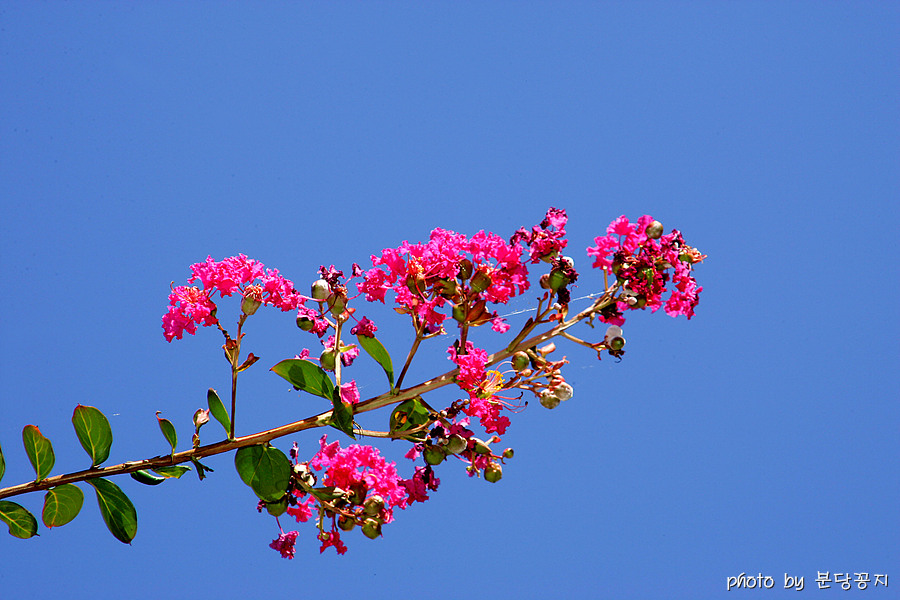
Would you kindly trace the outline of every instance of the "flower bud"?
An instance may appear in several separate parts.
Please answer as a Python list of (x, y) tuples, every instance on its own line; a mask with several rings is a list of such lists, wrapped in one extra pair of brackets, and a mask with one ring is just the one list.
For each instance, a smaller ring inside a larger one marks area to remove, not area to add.
[(502, 478), (502, 467), (499, 463), (491, 462), (484, 470), (484, 476), (485, 480), (491, 483), (495, 483)]
[(385, 500), (379, 495), (373, 495), (366, 500), (364, 506), (364, 513), (370, 516), (379, 516), (385, 506)]
[(513, 448), (508, 448), (503, 451), (502, 456), (505, 459), (512, 459), (514, 456), (514, 452)]
[(472, 438), (474, 442), (474, 446), (473, 449), (475, 453), (480, 454), (490, 454), (491, 450), (487, 443), (477, 438)]
[(460, 303), (453, 306), (452, 313), (453, 318), (460, 323), (464, 323), (466, 321), (467, 313), (466, 307), (464, 303)]
[(314, 473), (310, 470), (308, 466), (304, 464), (297, 464), (293, 466), (293, 474), (296, 479), (309, 486), (315, 486), (317, 479)]
[(549, 274), (548, 283), (549, 289), (556, 291), (570, 283), (569, 278), (559, 270), (555, 269)]
[(557, 407), (560, 403), (560, 399), (553, 393), (548, 390), (544, 390), (541, 394), (539, 399), (542, 406), (548, 409), (553, 409)]
[(540, 278), (539, 284), (542, 289), (551, 289), (550, 286), (550, 275), (548, 274), (543, 274)]
[(572, 386), (565, 382), (561, 382), (554, 390), (554, 395), (561, 401), (566, 401), (572, 398), (574, 393)]
[(653, 220), (646, 228), (645, 233), (649, 239), (659, 239), (662, 235), (664, 230), (662, 225), (659, 221)]
[(520, 372), (527, 368), (530, 364), (530, 360), (528, 356), (525, 352), (520, 351), (515, 353), (512, 357), (511, 361), (512, 367), (515, 371)]
[(448, 439), (444, 449), (448, 454), (458, 454), (466, 449), (468, 444), (467, 440), (458, 434), (453, 434)]
[(381, 521), (371, 518), (367, 519), (363, 525), (362, 531), (364, 535), (370, 539), (375, 539), (381, 535)]
[(624, 347), (625, 343), (625, 339), (622, 337), (615, 337), (607, 341), (608, 346), (611, 350), (616, 351), (620, 350)]
[(444, 461), (445, 457), (445, 454), (442, 448), (433, 445), (429, 445), (424, 448), (423, 455), (426, 463), (430, 465), (437, 465)]
[(462, 280), (466, 280), (472, 275), (474, 267), (472, 261), (468, 259), (463, 259), (459, 264), (458, 278)]
[(350, 488), (350, 495), (348, 499), (351, 504), (357, 505), (361, 504), (366, 500), (367, 488), (366, 483), (360, 482), (352, 485)]
[(345, 515), (341, 515), (338, 519), (337, 524), (340, 529), (347, 532), (351, 531), (355, 528), (356, 524), (354, 519)]
[(326, 301), (331, 294), (331, 288), (328, 282), (322, 278), (314, 282), (311, 287), (311, 297), (318, 301)]
[(341, 294), (332, 294), (329, 299), (329, 305), (331, 313), (335, 318), (339, 318), (344, 312), (346, 305), (346, 297)]
[(314, 327), (315, 324), (314, 321), (305, 316), (297, 316), (296, 323), (299, 328), (304, 331), (311, 331)]
[(243, 297), (241, 308), (242, 313), (248, 316), (255, 314), (259, 307), (261, 306), (262, 302), (248, 295)]
[(474, 275), (470, 283), (470, 286), (473, 291), (480, 293), (487, 289), (492, 283), (490, 275), (482, 270), (478, 270)]
[(323, 369), (333, 371), (335, 368), (336, 358), (334, 350), (326, 350), (321, 353), (320, 358), (320, 364)]

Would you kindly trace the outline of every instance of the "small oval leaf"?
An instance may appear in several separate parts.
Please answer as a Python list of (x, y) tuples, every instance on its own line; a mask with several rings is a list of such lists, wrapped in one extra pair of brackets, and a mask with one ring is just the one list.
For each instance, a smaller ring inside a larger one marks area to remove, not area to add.
[(167, 419), (159, 417), (160, 411), (157, 411), (156, 415), (160, 429), (171, 447), (171, 453), (174, 455), (177, 442), (177, 433), (173, 424)]
[(231, 440), (231, 422), (227, 410), (216, 392), (212, 387), (208, 391), (208, 405), (210, 412), (217, 421), (222, 425), (226, 433)]
[(49, 528), (65, 525), (74, 519), (79, 513), (82, 507), (84, 498), (83, 492), (76, 486), (72, 484), (65, 484), (49, 489), (45, 496), (42, 518), (44, 525)]
[(86, 480), (95, 490), (101, 514), (110, 532), (118, 539), (124, 543), (130, 544), (136, 534), (137, 528), (137, 518), (136, 511), (132, 503), (117, 485), (103, 478)]
[(394, 375), (392, 361), (390, 355), (381, 342), (375, 336), (370, 337), (362, 335), (357, 335), (359, 344), (383, 369), (388, 379), (391, 389), (394, 387)]
[(177, 465), (175, 466), (166, 466), (153, 469), (154, 472), (165, 478), (180, 478), (185, 473), (191, 470), (190, 467), (186, 466)]
[(139, 470), (129, 474), (132, 478), (140, 483), (147, 485), (158, 485), (165, 481), (166, 477), (156, 475), (146, 470)]
[(10, 535), (23, 539), (27, 539), (37, 535), (37, 520), (27, 509), (13, 502), (7, 501), (0, 501), (0, 519), (8, 525)]
[(76, 433), (81, 444), (92, 460), (92, 466), (98, 466), (108, 458), (113, 438), (109, 422), (102, 412), (95, 407), (79, 405), (74, 410), (72, 420)]
[(45, 437), (41, 433), (37, 427), (33, 425), (27, 425), (23, 430), (23, 441), (27, 455), (37, 475), (36, 481), (42, 481), (50, 472), (55, 463), (55, 457), (51, 442)]
[(292, 469), (290, 461), (286, 455), (278, 449), (271, 446), (258, 445), (240, 448), (235, 455), (235, 466), (243, 482), (251, 487), (258, 497), (266, 502), (277, 502), (283, 498), (287, 491)]
[(296, 388), (331, 400), (334, 386), (328, 374), (319, 366), (310, 361), (302, 359), (286, 359), (273, 366), (271, 370), (285, 379)]
[(0, 447), (0, 480), (2, 480), (2, 478), (5, 473), (5, 459), (4, 459), (2, 451), (2, 447)]

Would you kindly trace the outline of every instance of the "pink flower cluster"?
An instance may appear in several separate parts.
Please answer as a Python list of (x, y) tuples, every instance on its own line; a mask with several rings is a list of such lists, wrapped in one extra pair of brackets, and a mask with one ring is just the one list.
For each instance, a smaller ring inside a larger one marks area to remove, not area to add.
[(283, 311), (294, 310), (302, 304), (302, 298), (296, 291), (291, 281), (281, 276), (277, 269), (266, 269), (262, 263), (240, 254), (217, 262), (210, 257), (204, 262), (191, 265), (192, 276), (188, 280), (189, 285), (200, 280), (202, 287), (192, 286), (174, 287), (169, 297), (169, 307), (162, 320), (165, 340), (181, 339), (184, 332), (195, 335), (198, 323), (208, 327), (218, 323), (215, 314), (216, 306), (212, 300), (213, 293), (217, 292), (223, 297), (230, 296), (236, 291), (264, 304), (278, 307)]
[[(587, 249), (588, 255), (595, 258), (593, 266), (615, 275), (623, 284), (622, 294), (619, 301), (601, 314), (601, 320), (621, 326), (624, 322), (623, 311), (649, 307), (653, 313), (662, 306), (670, 316), (686, 315), (689, 320), (693, 315), (702, 287), (698, 287), (692, 273), (692, 265), (701, 261), (706, 257), (685, 243), (680, 232), (675, 230), (666, 235), (661, 235), (661, 226), (648, 215), (644, 215), (633, 224), (624, 215), (612, 222), (607, 229), (607, 235), (595, 238), (596, 245)], [(665, 303), (662, 297), (671, 278), (675, 286)], [(648, 236), (648, 230), (651, 226), (660, 229), (652, 236)]]
[(550, 207), (543, 221), (529, 232), (523, 226), (511, 237), (510, 244), (515, 245), (521, 242), (529, 246), (531, 262), (536, 263), (541, 260), (548, 260), (557, 255), (567, 245), (567, 241), (564, 237), (567, 218), (565, 210)]
[(385, 522), (392, 521), (392, 507), (406, 508), (407, 504), (407, 495), (403, 487), (394, 462), (387, 462), (374, 447), (354, 444), (342, 449), (338, 441), (327, 444), (327, 435), (323, 435), (320, 441), (321, 448), (309, 462), (310, 467), (316, 470), (325, 470), (322, 481), (325, 486), (335, 486), (345, 489), (351, 489), (363, 484), (369, 495), (379, 495), (385, 500)]
[(486, 364), (489, 356), (486, 351), (475, 347), (472, 342), (466, 341), (466, 354), (458, 354), (456, 346), (449, 346), (448, 351), (450, 360), (458, 366), (459, 372), (456, 378), (459, 387), (469, 393), (469, 400), (463, 408), (463, 412), (471, 417), (477, 417), (487, 433), (495, 432), (503, 435), (511, 423), (508, 417), (499, 415), (504, 405), (492, 396), (485, 398), (480, 395), (482, 385), (486, 377)]
[[(412, 244), (405, 242), (398, 248), (383, 249), (381, 256), (370, 256), (374, 267), (363, 274), (364, 281), (358, 284), (359, 291), (365, 294), (367, 300), (384, 302), (388, 290), (394, 291), (396, 303), (405, 311), (415, 315), (429, 328), (437, 331), (447, 317), (439, 311), (448, 301), (457, 302), (464, 298), (470, 301), (481, 300), (494, 303), (505, 303), (528, 288), (527, 270), (521, 261), (521, 247), (507, 244), (497, 235), (481, 231), (469, 239), (465, 235), (435, 228), (426, 244)], [(498, 321), (494, 327), (504, 327)]]

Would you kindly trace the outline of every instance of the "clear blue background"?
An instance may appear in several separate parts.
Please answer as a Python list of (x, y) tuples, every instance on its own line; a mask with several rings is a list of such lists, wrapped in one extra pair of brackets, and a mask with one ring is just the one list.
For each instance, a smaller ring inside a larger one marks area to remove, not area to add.
[[(584, 251), (613, 217), (652, 214), (710, 256), (696, 273), (705, 290), (693, 321), (636, 313), (626, 324), (627, 353), (621, 364), (561, 342), (577, 397), (551, 412), (534, 403), (515, 417), (504, 442), (518, 451), (497, 485), (469, 478), (448, 462), (433, 500), (402, 512), (377, 542), (348, 534), (348, 555), (319, 554), (311, 525), (301, 525), (296, 560), (284, 561), (267, 546), (278, 530), (237, 477), (229, 454), (207, 460), (216, 473), (152, 488), (117, 478), (138, 508), (140, 530), (130, 548), (108, 535), (90, 492), (76, 521), (25, 542), (0, 535), (0, 598), (249, 598), (327, 595), (524, 598), (726, 598), (726, 577), (743, 573), (773, 575), (776, 589), (731, 591), (727, 597), (785, 597), (783, 573), (805, 576), (806, 594), (825, 598), (845, 592), (815, 590), (816, 571), (871, 573), (873, 584), (850, 595), (895, 599), (900, 582), (900, 409), (898, 405), (898, 200), (900, 196), (900, 5), (890, 2), (243, 4), (5, 2), (0, 8), (0, 246), (4, 282), (0, 315), (0, 439), (7, 462), (6, 486), (34, 478), (20, 442), (22, 426), (35, 423), (55, 444), (58, 474), (88, 466), (69, 423), (76, 403), (94, 405), (109, 415), (115, 433), (111, 464), (166, 452), (153, 415), (158, 410), (178, 425), (183, 450), (190, 444), (190, 418), (210, 386), (227, 391), (229, 376), (214, 329), (167, 345), (160, 324), (170, 283), (183, 284), (192, 262), (244, 252), (306, 287), (321, 263), (348, 268), (386, 247), (424, 239), (432, 227), (508, 234), (539, 221), (549, 205), (569, 210), (570, 253), (582, 269), (576, 296), (598, 290)], [(252, 319), (245, 346), (263, 359), (241, 379), (237, 431), (248, 434), (307, 416), (325, 407), (294, 393), (266, 368), (317, 341), (294, 327), (292, 315), (269, 310)], [(411, 339), (409, 328), (380, 307), (365, 307), (399, 362)], [(421, 379), (448, 369), (443, 339), (426, 347), (409, 376)], [(366, 397), (383, 391), (382, 374), (362, 363), (354, 372)], [(315, 450), (319, 431), (278, 441), (284, 451), (295, 438), (307, 456)], [(383, 448), (409, 474), (398, 443)], [(233, 323), (238, 304), (225, 302), (219, 316)], [(42, 498), (33, 494), (18, 500), (38, 513)], [(889, 587), (873, 588), (875, 574), (889, 574)], [(534, 290), (508, 311), (530, 307)], [(209, 424), (204, 440), (215, 441), (217, 425)]]

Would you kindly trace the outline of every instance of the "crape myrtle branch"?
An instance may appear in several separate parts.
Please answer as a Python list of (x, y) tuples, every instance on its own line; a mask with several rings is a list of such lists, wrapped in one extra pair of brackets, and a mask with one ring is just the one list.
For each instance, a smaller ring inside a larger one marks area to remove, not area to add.
[[(65, 484), (83, 482), (90, 479), (133, 473), (137, 471), (177, 465), (247, 447), (261, 444), (309, 429), (331, 425), (333, 411), (327, 411), (279, 427), (202, 446), (170, 455), (160, 456), (103, 467), (98, 467), (51, 477), (0, 489), (0, 499), (11, 497), (27, 493), (46, 490)], [(620, 286), (616, 285), (604, 295), (583, 311), (543, 333), (521, 342), (512, 348), (507, 348), (489, 355), (486, 365), (490, 366), (499, 363), (519, 351), (531, 348), (562, 334), (572, 326), (584, 319), (592, 316), (612, 302), (613, 294)], [(455, 369), (414, 386), (394, 392), (387, 392), (360, 402), (354, 407), (354, 414), (369, 412), (420, 396), (454, 382), (460, 370)]]
[[(298, 531), (283, 532), (279, 518), (286, 514), (300, 522), (314, 519), (321, 547), (346, 553), (340, 534), (359, 526), (366, 538), (380, 537), (382, 525), (393, 521), (393, 510), (427, 500), (440, 483), (432, 468), (453, 456), (465, 464), (467, 473), (493, 483), (502, 478), (502, 465), (514, 455), (510, 447), (498, 454), (491, 449), (511, 424), (503, 409), (518, 413), (524, 393), (531, 392), (550, 410), (575, 393), (561, 372), (568, 360), (548, 360), (556, 336), (620, 359), (625, 341), (622, 332), (626, 311), (664, 308), (669, 315), (692, 317), (702, 288), (696, 285), (691, 269), (706, 257), (685, 243), (677, 229), (664, 236), (662, 225), (647, 214), (633, 223), (623, 216), (615, 220), (587, 251), (603, 274), (605, 291), (586, 308), (569, 318), (570, 288), (578, 278), (573, 259), (561, 254), (565, 246), (566, 211), (551, 208), (538, 226), (519, 229), (508, 242), (484, 230), (471, 237), (435, 228), (428, 242), (384, 249), (367, 272), (354, 263), (350, 278), (334, 267), (322, 267), (308, 297), (299, 294), (290, 280), (243, 255), (191, 265), (190, 285), (173, 287), (162, 328), (168, 342), (196, 332), (198, 326), (216, 326), (225, 338), (223, 349), (231, 371), (231, 413), (211, 388), (208, 395), (209, 410), (195, 411), (192, 449), (176, 453), (177, 433), (171, 422), (157, 415), (160, 429), (171, 448), (171, 454), (104, 467), (113, 438), (108, 420), (97, 408), (79, 405), (71, 418), (80, 442), (92, 459), (91, 469), (50, 477), (55, 460), (52, 445), (33, 424), (23, 430), (23, 444), (37, 476), (35, 481), (0, 490), (0, 516), (14, 536), (25, 538), (37, 535), (37, 520), (27, 509), (3, 498), (46, 489), (42, 518), (47, 528), (69, 523), (80, 511), (84, 495), (74, 482), (84, 482), (94, 488), (105, 524), (117, 539), (129, 544), (137, 531), (137, 514), (128, 497), (106, 477), (128, 473), (141, 484), (156, 485), (191, 470), (181, 463), (193, 463), (202, 481), (208, 469), (198, 459), (234, 450), (237, 473), (259, 498), (258, 510), (274, 516), (280, 534), (269, 546), (292, 559)], [(247, 436), (235, 437), (237, 375), (259, 360), (252, 352), (240, 361), (244, 323), (262, 304), (297, 312), (297, 327), (318, 336), (324, 349), (316, 359), (307, 350), (270, 368), (300, 391), (328, 399), (334, 409), (286, 425)], [(289, 457), (269, 444), (271, 440), (328, 424), (354, 439), (358, 436), (403, 439), (413, 444), (405, 458), (425, 461), (409, 479), (401, 479), (393, 462), (387, 463), (376, 447), (354, 444), (344, 448), (322, 436), (318, 453), (302, 462), (296, 441)], [(470, 328), (490, 323), (492, 330), (505, 334), (511, 326), (489, 306), (501, 304), (529, 289), (528, 262), (551, 265), (539, 282), (544, 291), (533, 314), (507, 346), (491, 355), (468, 340)], [(364, 294), (366, 302), (385, 302), (389, 292), (396, 312), (410, 318), (415, 335), (396, 383), (391, 355), (374, 334), (378, 328), (367, 317), (357, 318), (350, 303)], [(417, 385), (400, 388), (422, 341), (447, 334), (444, 323), (458, 324), (458, 338), (446, 351), (457, 368)], [(383, 368), (389, 391), (361, 402), (356, 382), (345, 374), (362, 349)], [(242, 298), (236, 336), (232, 338), (216, 316), (215, 293), (224, 298), (237, 292)], [(353, 416), (395, 404), (386, 433), (363, 430)], [(438, 412), (421, 396), (453, 383), (464, 395)], [(609, 326), (601, 341), (587, 342), (567, 330), (583, 320), (592, 328), (594, 317)], [(214, 416), (228, 434), (225, 441), (201, 446), (199, 429)], [(475, 437), (469, 422), (475, 419), (490, 437), (486, 442)], [(501, 391), (520, 389), (518, 399), (501, 396)], [(487, 368), (503, 362), (512, 368), (503, 372)], [(6, 469), (0, 449), (0, 479)], [(343, 340), (348, 330), (358, 343)], [(355, 278), (358, 294), (347, 289)]]

